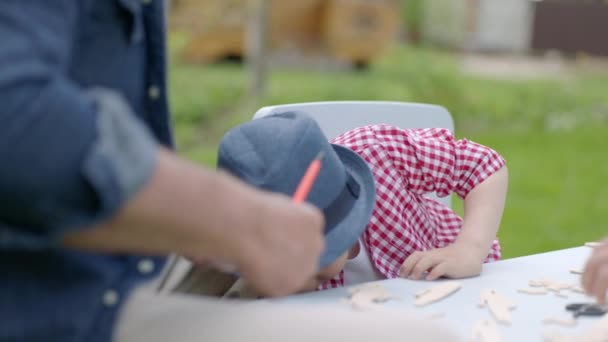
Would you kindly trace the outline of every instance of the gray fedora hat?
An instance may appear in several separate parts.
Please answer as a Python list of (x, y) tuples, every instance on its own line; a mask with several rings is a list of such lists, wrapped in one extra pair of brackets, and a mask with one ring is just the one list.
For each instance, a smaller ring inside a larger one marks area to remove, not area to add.
[(321, 152), (324, 153), (321, 170), (306, 200), (323, 211), (326, 223), (324, 234), (326, 245), (320, 260), (320, 269), (328, 266), (357, 242), (368, 223), (375, 203), (375, 187), (372, 173), (365, 161), (353, 151), (342, 146), (330, 144), (314, 119), (304, 113), (289, 112), (276, 114), (253, 120), (232, 129), (225, 134), (220, 143), (218, 154), (218, 167), (225, 170), (253, 186), (269, 191), (292, 195), (312, 160)]

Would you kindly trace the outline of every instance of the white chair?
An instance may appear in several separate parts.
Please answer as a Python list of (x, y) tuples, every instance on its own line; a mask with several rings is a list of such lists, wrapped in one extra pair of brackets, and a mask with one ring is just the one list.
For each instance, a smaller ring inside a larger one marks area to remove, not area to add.
[[(328, 138), (332, 138), (351, 129), (371, 124), (388, 124), (403, 128), (429, 128), (433, 127), (450, 129), (454, 133), (454, 123), (451, 115), (445, 108), (435, 105), (413, 103), (372, 101), (333, 101), (329, 102), (316, 102), (287, 104), (263, 107), (255, 113), (254, 119), (275, 113), (291, 111), (302, 111), (312, 116), (318, 123), (320, 127)], [(372, 265), (363, 247), (362, 252), (354, 259), (348, 261), (345, 267), (345, 282), (349, 285), (371, 281), (383, 278)], [(433, 194), (428, 194), (448, 206), (451, 206), (451, 196), (440, 198)]]
[[(332, 138), (351, 129), (371, 124), (388, 124), (403, 128), (428, 128), (432, 127), (447, 128), (454, 133), (454, 124), (451, 114), (443, 107), (435, 105), (399, 102), (365, 101), (334, 101), (330, 102), (316, 102), (287, 104), (263, 107), (255, 113), (254, 118), (259, 118), (270, 114), (291, 111), (302, 111), (312, 116), (317, 122), (327, 137)], [(447, 206), (451, 205), (451, 197), (438, 198), (435, 194), (430, 194)]]

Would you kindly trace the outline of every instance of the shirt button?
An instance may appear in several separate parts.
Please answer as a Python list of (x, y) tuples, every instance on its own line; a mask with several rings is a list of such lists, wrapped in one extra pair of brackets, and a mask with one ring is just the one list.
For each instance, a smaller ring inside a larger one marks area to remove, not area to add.
[(138, 271), (142, 274), (148, 274), (154, 271), (155, 267), (155, 265), (153, 261), (149, 259), (143, 259), (138, 262), (137, 267)]
[(153, 85), (148, 88), (148, 95), (150, 99), (155, 100), (159, 98), (160, 94), (160, 90), (158, 86)]
[(117, 291), (113, 290), (108, 290), (103, 294), (102, 301), (105, 306), (110, 307), (114, 306), (118, 303), (119, 297), (119, 295)]

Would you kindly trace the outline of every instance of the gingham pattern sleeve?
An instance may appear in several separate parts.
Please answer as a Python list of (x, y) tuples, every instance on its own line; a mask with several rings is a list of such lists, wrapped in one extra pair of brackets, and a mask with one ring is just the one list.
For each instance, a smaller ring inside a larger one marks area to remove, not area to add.
[(436, 192), (441, 197), (454, 193), (463, 199), (476, 186), (505, 165), (504, 159), (495, 151), (485, 146), (470, 141), (466, 139), (456, 140), (449, 130), (438, 128), (412, 129), (402, 129), (388, 125), (374, 125), (356, 129), (337, 138), (334, 143), (344, 145), (356, 151), (362, 151), (366, 150), (363, 145), (375, 145), (373, 149), (369, 149), (368, 153), (376, 154), (371, 157), (379, 162), (391, 162), (394, 172), (398, 172), (405, 183), (408, 190), (420, 194)]

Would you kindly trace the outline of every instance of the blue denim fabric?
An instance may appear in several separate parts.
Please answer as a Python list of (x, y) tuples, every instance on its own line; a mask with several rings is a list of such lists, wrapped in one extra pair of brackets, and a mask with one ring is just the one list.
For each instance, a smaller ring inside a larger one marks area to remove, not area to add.
[(0, 341), (109, 341), (121, 304), (134, 286), (157, 275), (164, 264), (165, 258), (121, 255), (104, 255), (64, 250), (57, 243), (66, 231), (83, 228), (110, 216), (147, 181), (153, 172), (158, 145), (172, 146), (166, 93), (164, 8), (162, 0), (1, 0), (0, 8)]

